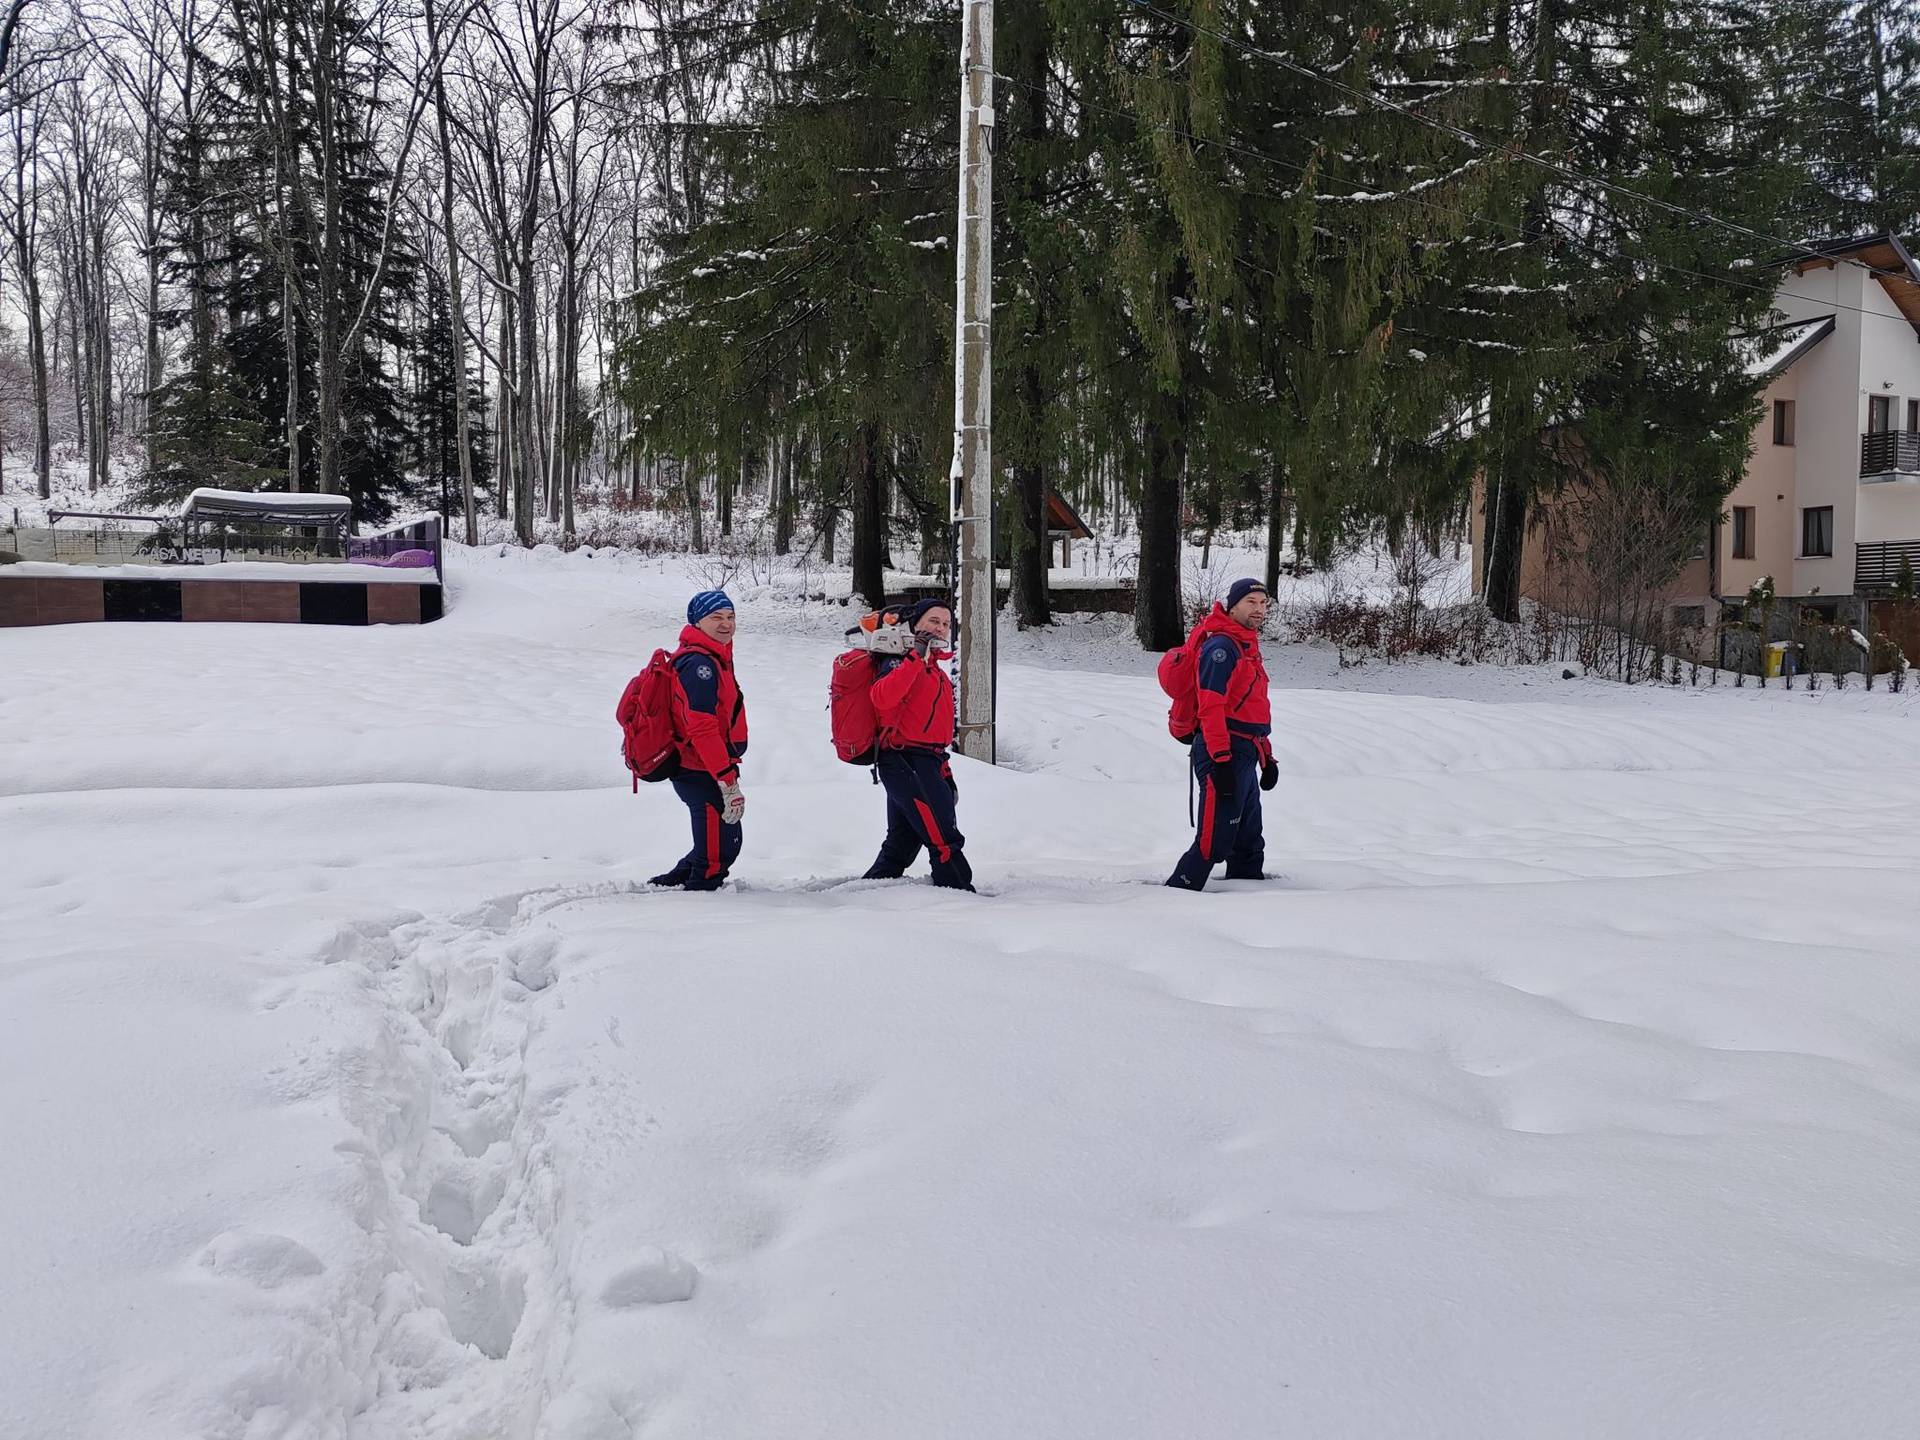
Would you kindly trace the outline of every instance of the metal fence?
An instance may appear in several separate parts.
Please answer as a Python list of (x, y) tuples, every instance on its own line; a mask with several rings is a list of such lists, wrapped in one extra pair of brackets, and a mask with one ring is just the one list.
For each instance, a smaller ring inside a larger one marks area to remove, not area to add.
[(0, 550), (27, 562), (54, 562), (77, 565), (182, 564), (177, 546), (152, 532), (107, 528), (6, 527), (0, 527)]
[(442, 576), (443, 550), (440, 518), (436, 515), (400, 526), (392, 527), (375, 535), (351, 537), (348, 542), (348, 557), (352, 562), (377, 565), (387, 568), (432, 568), (437, 580)]
[(152, 565), (173, 566), (243, 561), (302, 564), (356, 563), (381, 567), (432, 569), (436, 581), (442, 577), (443, 555), (439, 516), (372, 535), (345, 539), (324, 528), (242, 523), (202, 523), (194, 527), (193, 543), (187, 544), (181, 526), (166, 522), (150, 528), (56, 526), (41, 528), (0, 525), (0, 551), (16, 555), (23, 561), (43, 561), (82, 566)]
[[(342, 536), (329, 527), (289, 526), (270, 523), (222, 522), (198, 522), (192, 525), (191, 543), (177, 547), (179, 559), (160, 562), (198, 564), (238, 561), (264, 561), (282, 563), (339, 563), (348, 558)], [(172, 539), (167, 530), (163, 528), (160, 535)]]

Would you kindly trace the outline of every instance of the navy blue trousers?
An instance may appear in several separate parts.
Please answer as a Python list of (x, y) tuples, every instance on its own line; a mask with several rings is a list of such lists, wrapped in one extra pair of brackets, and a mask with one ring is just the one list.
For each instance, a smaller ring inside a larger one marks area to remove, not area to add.
[(880, 750), (876, 773), (887, 794), (887, 831), (876, 860), (862, 879), (899, 879), (924, 847), (930, 855), (934, 885), (972, 890), (972, 870), (963, 852), (964, 838), (957, 825), (957, 790), (946, 751), (908, 748)]
[(1215, 865), (1225, 862), (1227, 879), (1263, 877), (1264, 843), (1260, 780), (1261, 760), (1253, 740), (1233, 735), (1231, 758), (1225, 765), (1215, 765), (1198, 736), (1192, 746), (1192, 768), (1199, 788), (1195, 840), (1178, 862), (1167, 885), (1198, 891), (1203, 889)]
[(704, 771), (684, 769), (670, 779), (675, 792), (689, 811), (693, 848), (665, 875), (657, 878), (657, 883), (682, 885), (689, 890), (715, 890), (723, 883), (742, 848), (743, 835), (740, 823), (726, 824), (720, 819), (723, 802), (718, 781)]

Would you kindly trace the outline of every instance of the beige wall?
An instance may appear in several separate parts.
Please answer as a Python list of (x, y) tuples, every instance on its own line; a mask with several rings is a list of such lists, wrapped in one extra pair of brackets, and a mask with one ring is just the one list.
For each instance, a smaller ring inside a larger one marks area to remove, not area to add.
[[(1859, 452), (1865, 405), (1861, 384), (1862, 325), (1886, 323), (1868, 312), (1875, 296), (1887, 298), (1862, 265), (1844, 261), (1788, 279), (1781, 292), (1781, 308), (1792, 291), (1809, 292), (1819, 304), (1832, 305), (1835, 330), (1797, 365), (1800, 403), (1796, 449), (1797, 482), (1791, 541), (1796, 556), (1790, 575), (1775, 577), (1781, 595), (1847, 595), (1853, 592), (1856, 505), (1859, 487)], [(1834, 510), (1834, 554), (1829, 558), (1799, 555), (1800, 509), (1830, 504)]]
[[(1746, 474), (1727, 501), (1727, 519), (1720, 529), (1720, 594), (1738, 598), (1763, 577), (1772, 576), (1780, 593), (1790, 593), (1800, 525), (1796, 495), (1796, 466), (1800, 445), (1780, 446), (1773, 444), (1772, 410), (1775, 399), (1794, 401), (1798, 412), (1799, 375), (1806, 363), (1805, 359), (1771, 382), (1763, 397), (1763, 416), (1755, 430)], [(1754, 509), (1755, 539), (1753, 560), (1740, 560), (1733, 558), (1732, 508), (1746, 505)], [(1833, 343), (1830, 336), (1820, 346)]]

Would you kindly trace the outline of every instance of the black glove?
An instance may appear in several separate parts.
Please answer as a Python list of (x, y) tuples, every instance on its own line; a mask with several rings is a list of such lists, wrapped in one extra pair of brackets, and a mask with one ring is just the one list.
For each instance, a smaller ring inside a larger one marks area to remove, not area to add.
[(1269, 757), (1262, 764), (1260, 780), (1260, 787), (1262, 791), (1271, 791), (1277, 786), (1279, 775), (1277, 763)]
[(924, 632), (916, 632), (913, 638), (913, 653), (923, 660), (928, 659), (933, 652), (940, 647), (941, 643), (938, 637), (930, 633)]

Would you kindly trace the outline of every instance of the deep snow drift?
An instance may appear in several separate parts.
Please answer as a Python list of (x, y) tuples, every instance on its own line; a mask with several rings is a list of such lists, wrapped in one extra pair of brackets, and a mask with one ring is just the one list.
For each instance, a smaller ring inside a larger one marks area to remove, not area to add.
[(879, 794), (826, 745), (825, 670), (841, 615), (743, 596), (740, 665), (754, 727), (739, 885), (713, 897), (646, 894), (637, 885), (686, 845), (669, 793), (628, 794), (609, 711), (696, 581), (682, 565), (539, 554), (455, 557), (449, 618), (418, 630), (90, 625), (0, 635), (0, 1435), (27, 1437), (689, 1437), (1908, 1436), (1920, 1395), (1920, 995), (1911, 916), (1920, 776), (1911, 696), (1656, 691), (1440, 666), (1338, 674), (1321, 651), (1277, 651), (1276, 747), (1284, 775), (1267, 811), (1272, 883), (1177, 895), (1154, 887), (1185, 842), (1185, 783), (1147, 663), (1099, 623), (1004, 641), (1004, 768), (958, 765), (980, 897), (855, 882), (881, 831)]

